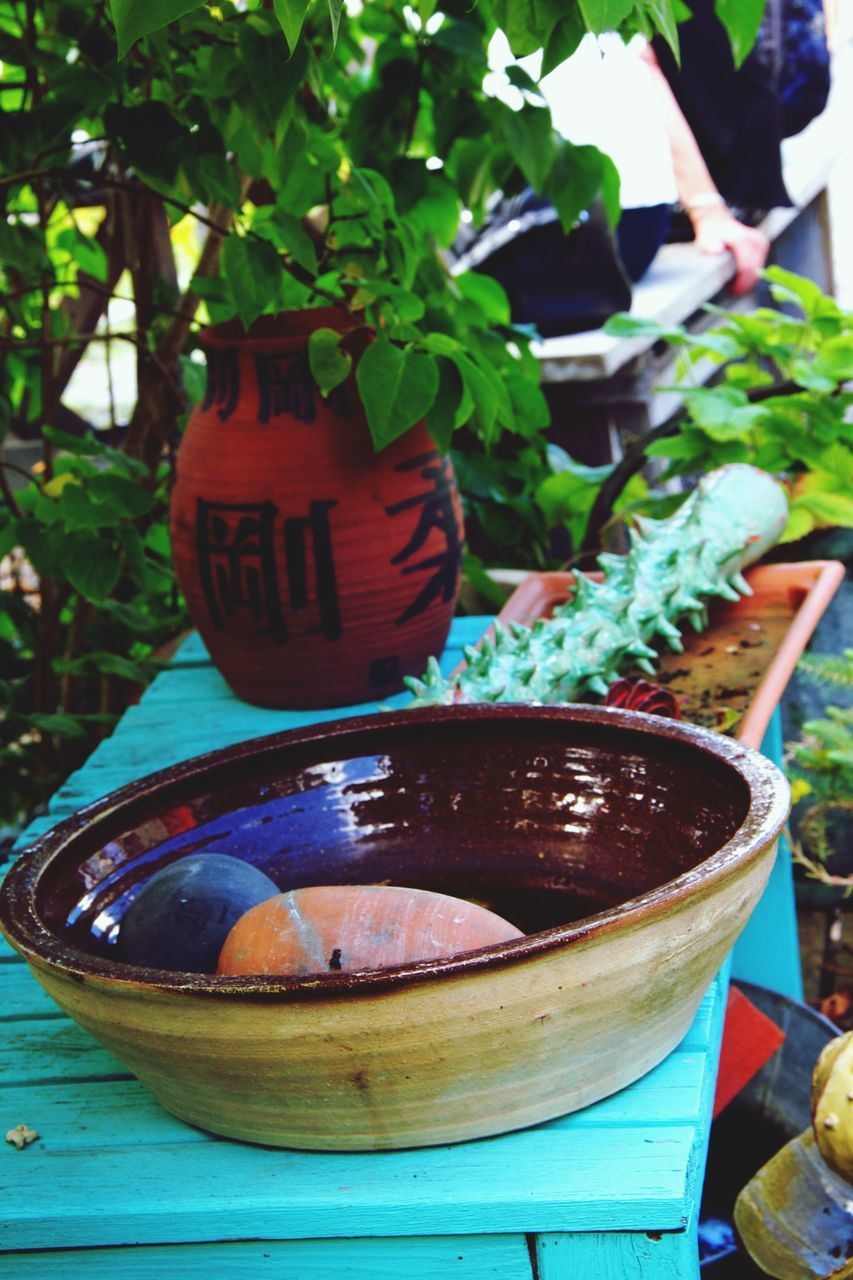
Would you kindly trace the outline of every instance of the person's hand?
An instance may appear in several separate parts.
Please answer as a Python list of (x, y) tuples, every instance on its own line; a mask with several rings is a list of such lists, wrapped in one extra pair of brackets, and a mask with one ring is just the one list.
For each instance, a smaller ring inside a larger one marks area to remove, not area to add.
[(738, 221), (724, 206), (697, 211), (691, 215), (697, 247), (703, 252), (716, 255), (729, 251), (733, 255), (736, 266), (736, 274), (730, 286), (731, 292), (736, 295), (746, 293), (754, 287), (765, 264), (771, 243), (761, 231)]

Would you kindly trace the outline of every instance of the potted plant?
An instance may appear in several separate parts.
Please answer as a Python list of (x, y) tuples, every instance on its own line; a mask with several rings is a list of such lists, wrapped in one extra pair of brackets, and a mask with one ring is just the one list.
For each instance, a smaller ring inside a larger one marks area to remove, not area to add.
[[(651, 0), (621, 4), (443, 6), (370, 0), (358, 14), (343, 14), (341, 3), (206, 4), (175, 0), (149, 5), (48, 0), (1, 8), (3, 193), (0, 258), (4, 296), (0, 417), (11, 429), (4, 453), (0, 553), (17, 548), (37, 576), (38, 598), (25, 586), (2, 593), (3, 707), (0, 765), (10, 818), (48, 794), (149, 677), (158, 643), (185, 625), (166, 533), (166, 510), (176, 444), (190, 408), (204, 396), (203, 371), (195, 358), (201, 324), (344, 303), (376, 331), (375, 384), (364, 405), (374, 445), (390, 444), (393, 431), (421, 415), (441, 452), (464, 436), (468, 500), (482, 511), (503, 502), (503, 533), (518, 542), (518, 520), (540, 541), (545, 532), (535, 501), (536, 475), (548, 473), (542, 429), (548, 417), (525, 335), (512, 331), (501, 290), (475, 274), (452, 281), (439, 262), (464, 207), (476, 219), (495, 186), (512, 192), (528, 181), (553, 201), (568, 228), (608, 172), (599, 154), (559, 143), (532, 85), (522, 80), (523, 108), (516, 113), (482, 93), (488, 41), (497, 25), (506, 28), (517, 53), (544, 44), (548, 66), (569, 55), (586, 28), (660, 29), (675, 41), (674, 4)], [(93, 405), (73, 377), (82, 364), (90, 377), (108, 369), (101, 405)], [(321, 380), (342, 363), (340, 349), (331, 341), (312, 363)], [(738, 11), (727, 18), (741, 50), (755, 32), (751, 15)]]

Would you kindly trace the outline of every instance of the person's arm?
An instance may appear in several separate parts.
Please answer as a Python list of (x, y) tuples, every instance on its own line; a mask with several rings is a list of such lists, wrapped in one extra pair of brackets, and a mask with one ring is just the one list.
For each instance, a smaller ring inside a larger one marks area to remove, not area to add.
[(770, 245), (766, 236), (759, 230), (738, 221), (729, 210), (715, 185), (688, 124), (650, 46), (646, 46), (641, 55), (649, 67), (662, 95), (666, 131), (672, 155), (676, 184), (681, 202), (692, 224), (697, 248), (710, 254), (732, 253), (736, 266), (736, 274), (731, 285), (732, 293), (741, 294), (753, 288), (766, 261)]

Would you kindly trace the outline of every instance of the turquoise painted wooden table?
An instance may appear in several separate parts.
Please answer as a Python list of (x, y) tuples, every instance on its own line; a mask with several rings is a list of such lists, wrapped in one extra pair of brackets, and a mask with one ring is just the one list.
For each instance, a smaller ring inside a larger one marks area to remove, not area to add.
[[(24, 1122), (39, 1131), (39, 1139), (21, 1152), (6, 1144), (0, 1154), (0, 1273), (21, 1280), (90, 1280), (98, 1274), (145, 1280), (160, 1274), (190, 1280), (397, 1280), (452, 1280), (626, 1280), (630, 1277), (687, 1280), (698, 1275), (696, 1227), (724, 1005), (724, 976), (713, 983), (685, 1040), (658, 1068), (626, 1090), (582, 1112), (515, 1134), (442, 1148), (371, 1154), (318, 1154), (256, 1148), (208, 1136), (169, 1116), (123, 1067), (56, 1009), (6, 944), (0, 944), (0, 1078), (1, 1132)], [(194, 636), (103, 744), (53, 798), (50, 815), (25, 832), (24, 843), (82, 804), (168, 763), (253, 736), (374, 708), (292, 714), (251, 707), (234, 699)], [(446, 670), (458, 663), (461, 646), (480, 637), (488, 619), (457, 619), (443, 661)], [(776, 895), (786, 896), (785, 877), (774, 873)]]

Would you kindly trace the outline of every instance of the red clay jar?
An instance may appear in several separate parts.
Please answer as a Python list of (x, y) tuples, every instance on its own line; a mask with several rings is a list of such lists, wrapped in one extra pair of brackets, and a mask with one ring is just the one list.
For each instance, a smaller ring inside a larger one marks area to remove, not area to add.
[(201, 336), (209, 367), (206, 397), (191, 416), (179, 452), (171, 509), (171, 532), (176, 571), (191, 615), (218, 669), (240, 699), (270, 707), (317, 708), (377, 700), (401, 689), (404, 674), (421, 674), (429, 656), (442, 651), (456, 601), (463, 534), (461, 508), (450, 461), (440, 455), (422, 423), (376, 454), (353, 377), (323, 399), (310, 374), (306, 350), (310, 333), (323, 326), (343, 331), (353, 323), (341, 309), (317, 309), (261, 318), (246, 334), (238, 321), (209, 329)]

